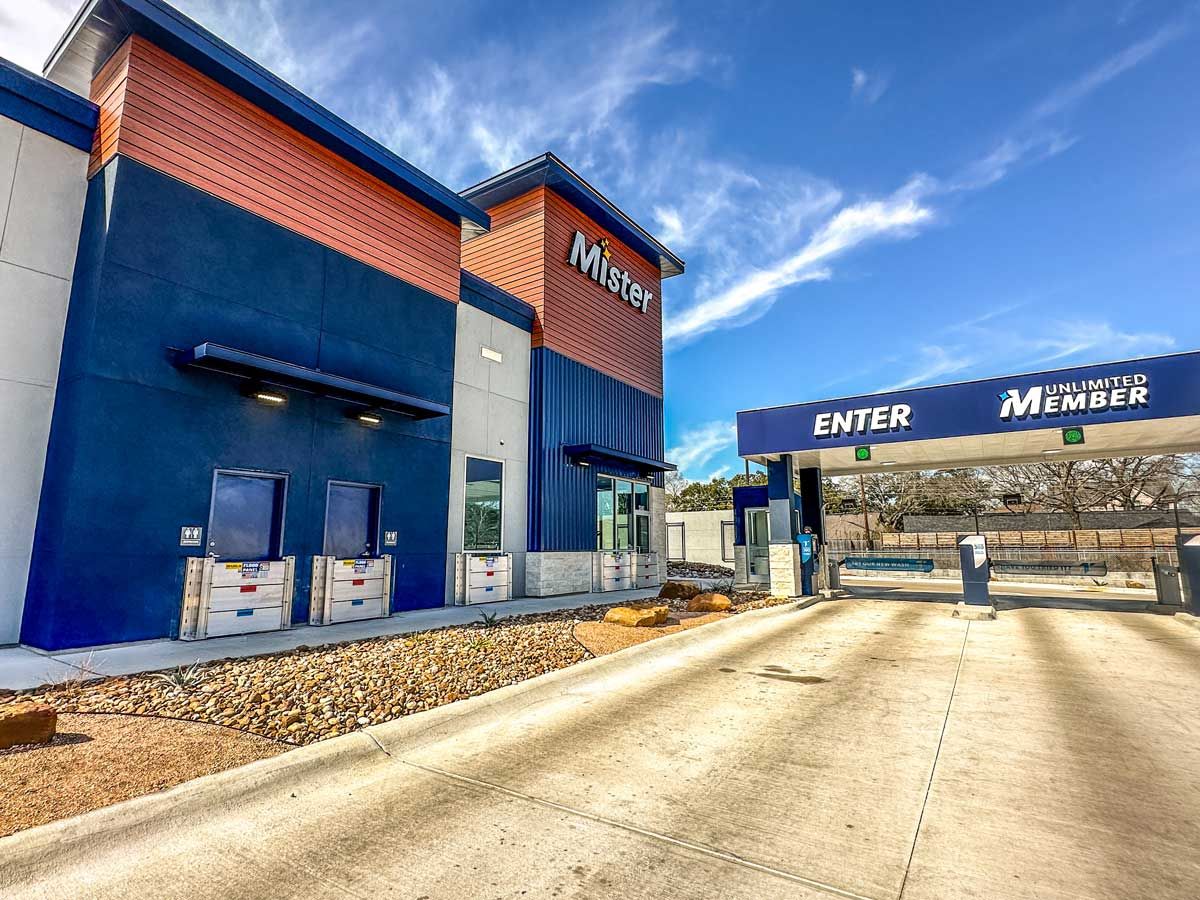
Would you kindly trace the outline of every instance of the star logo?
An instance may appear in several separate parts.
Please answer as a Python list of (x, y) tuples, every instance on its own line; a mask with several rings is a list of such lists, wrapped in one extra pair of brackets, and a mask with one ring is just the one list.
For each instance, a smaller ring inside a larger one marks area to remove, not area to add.
[(607, 260), (611, 258), (611, 251), (609, 245), (609, 239), (606, 237), (602, 237), (597, 243), (601, 248), (603, 257)]

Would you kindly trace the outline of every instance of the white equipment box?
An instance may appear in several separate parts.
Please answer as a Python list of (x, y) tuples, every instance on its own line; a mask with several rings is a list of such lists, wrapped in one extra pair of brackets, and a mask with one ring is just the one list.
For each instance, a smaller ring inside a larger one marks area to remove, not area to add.
[(635, 553), (634, 572), (634, 587), (641, 588), (657, 587), (662, 584), (661, 572), (659, 562), (659, 554), (655, 552)]
[(495, 602), (511, 599), (512, 553), (460, 553), (456, 561), (455, 590), (455, 605), (464, 605)]
[(593, 591), (600, 592), (629, 589), (635, 586), (636, 554), (630, 551), (600, 551), (593, 554)]
[(187, 561), (179, 637), (183, 640), (200, 640), (208, 638), (289, 629), (291, 624), (291, 607), (294, 590), (295, 557), (289, 556), (282, 560), (247, 562), (226, 562), (210, 557), (189, 557)]
[(323, 625), (389, 616), (392, 587), (392, 558), (386, 555), (378, 558), (341, 559), (331, 556), (314, 556), (310, 597), (309, 625)]

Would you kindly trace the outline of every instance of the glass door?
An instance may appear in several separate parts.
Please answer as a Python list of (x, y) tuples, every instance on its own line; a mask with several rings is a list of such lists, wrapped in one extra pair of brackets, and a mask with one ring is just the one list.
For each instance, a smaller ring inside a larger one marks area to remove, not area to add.
[(752, 583), (768, 584), (770, 576), (769, 563), (769, 517), (767, 508), (746, 509), (745, 516), (746, 545), (748, 569), (748, 581)]

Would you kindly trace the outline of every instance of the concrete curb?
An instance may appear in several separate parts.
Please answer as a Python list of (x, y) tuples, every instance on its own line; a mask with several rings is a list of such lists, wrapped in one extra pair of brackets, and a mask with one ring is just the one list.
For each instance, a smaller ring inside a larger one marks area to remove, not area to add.
[(717, 639), (739, 622), (753, 622), (798, 612), (823, 601), (818, 597), (736, 615), (724, 620), (659, 638), (610, 655), (595, 658), (471, 698), (293, 750), (279, 756), (189, 781), (176, 787), (0, 838), (0, 888), (17, 880), (28, 884), (53, 875), (57, 863), (81, 852), (96, 854), (169, 829), (198, 826), (264, 794), (283, 792), (300, 779), (324, 769), (384, 765), (397, 753), (418, 748), (514, 711), (549, 702), (578, 702), (583, 693), (571, 689), (605, 674), (638, 668), (638, 663), (658, 657), (659, 667), (670, 667), (679, 654), (697, 652), (697, 646)]

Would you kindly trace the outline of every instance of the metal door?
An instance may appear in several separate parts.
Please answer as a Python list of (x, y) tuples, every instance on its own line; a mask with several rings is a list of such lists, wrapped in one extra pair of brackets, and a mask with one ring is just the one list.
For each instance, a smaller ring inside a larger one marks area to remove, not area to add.
[(684, 561), (686, 557), (686, 544), (685, 523), (679, 522), (675, 523), (667, 523), (667, 561)]
[(748, 581), (752, 583), (768, 584), (770, 580), (769, 555), (769, 512), (767, 508), (752, 508), (745, 511), (745, 525), (748, 575)]
[(344, 559), (377, 556), (379, 551), (378, 538), (379, 533), (380, 491), (379, 486), (340, 482), (330, 482), (328, 487), (324, 544), (324, 555)]
[(209, 525), (209, 555), (228, 560), (245, 561), (277, 560), (281, 558), (283, 524), (287, 481), (286, 476), (232, 471), (217, 471), (214, 476)]

